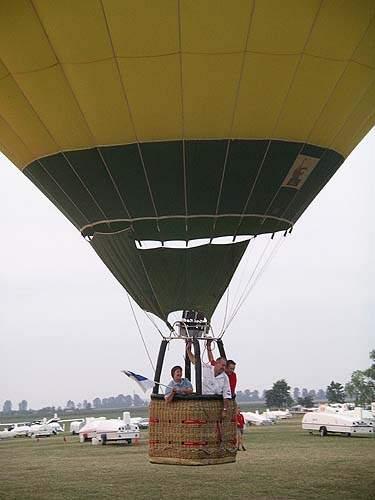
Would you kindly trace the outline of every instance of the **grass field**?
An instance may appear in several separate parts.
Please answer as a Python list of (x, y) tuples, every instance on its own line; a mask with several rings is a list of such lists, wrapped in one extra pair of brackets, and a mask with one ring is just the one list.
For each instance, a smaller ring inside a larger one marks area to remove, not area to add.
[(111, 445), (105, 446), (93, 446), (89, 444), (80, 444), (77, 437), (68, 436), (65, 444), (62, 436), (37, 440), (22, 438), (0, 441), (0, 499), (107, 499), (111, 498), (140, 499), (178, 498), (201, 499), (219, 498), (328, 499), (375, 499), (375, 438), (349, 438), (338, 436), (318, 437), (301, 430), (300, 417), (268, 427), (250, 427), (245, 436), (247, 451), (238, 453), (238, 458), (235, 464), (200, 467), (153, 465), (148, 462), (147, 451), (147, 433), (144, 433), (140, 445), (131, 447)]

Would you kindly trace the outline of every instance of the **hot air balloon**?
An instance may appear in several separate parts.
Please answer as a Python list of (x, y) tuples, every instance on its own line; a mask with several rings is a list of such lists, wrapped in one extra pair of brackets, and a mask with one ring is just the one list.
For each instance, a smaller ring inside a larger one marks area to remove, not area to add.
[[(44, 0), (1, 1), (0, 10), (0, 150), (56, 205), (83, 235), (106, 265), (141, 308), (161, 318), (177, 338), (193, 337), (199, 358), (199, 340), (207, 337), (212, 316), (250, 241), (239, 241), (238, 237), (288, 232), (375, 122), (375, 6), (372, 0), (245, 1), (175, 0), (90, 0), (55, 2)], [(235, 450), (230, 445), (235, 424), (231, 421), (216, 435), (204, 405), (221, 403), (201, 396), (200, 363), (196, 363), (196, 396), (178, 404), (190, 405), (186, 411), (199, 413), (184, 427), (154, 393), (150, 437), (151, 461), (173, 463), (218, 463), (235, 460)], [(168, 315), (175, 310), (185, 310), (178, 333), (168, 320)], [(154, 380), (159, 382), (167, 340), (163, 339)], [(184, 249), (162, 246), (172, 240), (185, 241)], [(162, 241), (161, 248), (145, 249), (144, 241)], [(228, 235), (232, 241), (216, 246), (215, 239)], [(205, 238), (208, 243), (196, 247), (190, 243)]]

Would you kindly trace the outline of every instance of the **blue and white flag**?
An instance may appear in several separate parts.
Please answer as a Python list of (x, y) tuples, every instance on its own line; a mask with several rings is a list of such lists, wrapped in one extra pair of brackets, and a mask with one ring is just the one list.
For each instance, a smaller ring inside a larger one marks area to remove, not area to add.
[(148, 392), (146, 391), (153, 388), (155, 384), (155, 382), (143, 376), (127, 370), (122, 370), (122, 372), (137, 383), (143, 391), (144, 393)]

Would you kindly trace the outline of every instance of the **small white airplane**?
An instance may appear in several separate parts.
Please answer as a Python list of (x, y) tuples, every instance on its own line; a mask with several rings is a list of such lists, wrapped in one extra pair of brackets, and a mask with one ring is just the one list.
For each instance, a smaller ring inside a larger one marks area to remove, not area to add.
[(0, 438), (2, 439), (10, 437), (26, 436), (27, 437), (38, 437), (49, 436), (55, 433), (52, 426), (48, 424), (45, 418), (42, 422), (38, 421), (30, 424), (18, 423), (12, 423), (6, 424), (8, 428), (0, 432)]
[(266, 411), (261, 414), (261, 415), (271, 419), (279, 420), (282, 419), (287, 419), (292, 417), (292, 415), (288, 409), (283, 411), (284, 410), (274, 410), (270, 411), (268, 408)]
[(0, 432), (8, 431), (9, 435), (7, 436), (7, 432), (5, 432), (4, 436), (8, 437), (15, 437), (24, 436), (28, 436), (30, 431), (30, 426), (26, 424), (20, 423), (15, 424), (7, 424), (8, 428)]
[(265, 416), (261, 415), (257, 409), (256, 412), (244, 412), (242, 413), (246, 422), (250, 425), (272, 425), (275, 421)]
[(33, 438), (46, 437), (48, 437), (54, 434), (55, 434), (52, 425), (48, 424), (46, 418), (45, 418), (40, 422), (35, 422), (31, 424), (29, 436)]
[(13, 431), (13, 428), (12, 430), (4, 429), (5, 430), (0, 430), (0, 440), (3, 439), (13, 438), (17, 436), (16, 435)]
[(23, 436), (34, 437), (43, 437), (55, 435), (65, 431), (61, 424), (65, 425), (66, 422), (72, 422), (77, 420), (81, 421), (84, 419), (71, 419), (61, 420), (55, 412), (53, 417), (49, 419), (45, 418), (31, 422), (17, 422), (19, 423), (12, 422), (0, 424), (0, 427), (6, 429), (0, 430), (0, 439), (11, 437)]
[(149, 426), (149, 420), (148, 418), (138, 417), (133, 417), (130, 419), (132, 424), (136, 424), (141, 429), (147, 429)]

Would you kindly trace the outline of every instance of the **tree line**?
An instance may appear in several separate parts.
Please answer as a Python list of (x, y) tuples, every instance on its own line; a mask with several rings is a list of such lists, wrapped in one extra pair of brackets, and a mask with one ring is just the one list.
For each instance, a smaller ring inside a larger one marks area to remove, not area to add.
[[(44, 410), (46, 413), (68, 411), (68, 412), (95, 409), (114, 409), (146, 406), (149, 402), (143, 399), (137, 394), (130, 395), (118, 394), (120, 395), (102, 398), (96, 397), (92, 401), (84, 400), (81, 402), (75, 402), (70, 398), (64, 407), (58, 406), (50, 406), (38, 409), (38, 411)], [(261, 393), (257, 390), (244, 389), (237, 392), (236, 398), (239, 403), (254, 402), (264, 402), (266, 399), (266, 390)], [(317, 391), (313, 390), (294, 388), (294, 396), (301, 394), (305, 396), (309, 395), (314, 400), (318, 399), (325, 400), (325, 392), (321, 389)], [(3, 414), (8, 415), (17, 410), (13, 408), (12, 401), (6, 400), (3, 405)], [(18, 403), (18, 412), (23, 413), (28, 412), (28, 403), (25, 399)]]
[[(96, 409), (114, 409), (146, 406), (148, 402), (136, 394), (130, 395), (120, 394), (116, 396), (112, 396), (103, 398), (96, 397), (92, 401), (84, 400), (81, 402), (75, 402), (70, 398), (64, 407), (58, 406), (50, 406), (39, 409), (38, 411), (44, 410), (48, 412), (76, 411)], [(257, 390), (244, 389), (246, 390), (237, 392), (236, 398), (239, 403), (254, 402), (261, 402), (265, 401), (266, 395), (266, 390), (261, 393)], [(325, 392), (321, 389), (318, 391), (305, 389), (294, 388), (294, 394), (311, 395), (314, 400), (317, 398), (325, 399)], [(10, 414), (17, 410), (13, 408), (11, 400), (6, 400), (3, 405), (3, 414)], [(23, 413), (28, 412), (28, 401), (22, 400), (18, 405), (18, 412)]]
[[(240, 403), (265, 401), (268, 407), (288, 407), (296, 403), (306, 407), (312, 407), (315, 401), (327, 401), (331, 403), (344, 403), (346, 398), (354, 401), (356, 405), (365, 405), (375, 401), (375, 349), (370, 352), (371, 366), (365, 370), (357, 370), (352, 373), (351, 380), (344, 385), (339, 382), (332, 381), (325, 390), (321, 389), (317, 390), (304, 388), (295, 387), (291, 396), (291, 388), (284, 379), (279, 380), (274, 383), (272, 389), (264, 390), (261, 396), (258, 390), (250, 390), (238, 391), (236, 400)], [(146, 406), (149, 402), (141, 398), (138, 394), (128, 395), (118, 394), (120, 395), (103, 398), (95, 397), (92, 402), (86, 400), (76, 403), (69, 398), (64, 408), (53, 406), (39, 409), (48, 412), (99, 409), (114, 409)], [(5, 416), (14, 412), (11, 400), (6, 400), (3, 405), (2, 412)], [(28, 411), (28, 402), (24, 398), (18, 405), (18, 411), (23, 413)]]
[[(85, 399), (81, 402), (75, 403), (73, 400), (69, 399), (64, 407), (60, 406), (49, 406), (34, 411), (44, 411), (50, 413), (68, 411), (76, 411), (96, 409), (114, 409), (146, 406), (149, 403), (136, 394), (130, 395), (126, 395), (120, 394), (116, 396), (112, 396), (105, 398), (101, 398), (97, 397), (91, 402)], [(11, 400), (6, 400), (3, 404), (2, 413), (5, 415), (9, 415), (16, 411), (13, 407)], [(24, 413), (28, 411), (33, 411), (28, 409), (28, 403), (26, 400), (22, 400), (18, 405), (18, 410), (20, 413)]]
[[(344, 403), (346, 399), (354, 401), (356, 405), (365, 405), (375, 401), (375, 350), (370, 351), (371, 366), (365, 370), (357, 370), (352, 373), (351, 380), (344, 385), (339, 382), (332, 381), (327, 387), (325, 393), (325, 397), (328, 403)], [(314, 396), (317, 396), (320, 400), (324, 391), (314, 394), (312, 391), (308, 392), (304, 389), (300, 395), (297, 387), (293, 391), (294, 400), (290, 393), (291, 388), (284, 378), (274, 382), (272, 389), (265, 391), (265, 399), (267, 406), (285, 408), (289, 407), (295, 403), (307, 408), (313, 406)]]
[[(322, 389), (317, 390), (304, 388), (295, 387), (293, 390), (293, 400), (296, 401), (302, 397), (303, 398), (309, 397), (313, 401), (326, 401), (326, 391)], [(252, 402), (262, 402), (267, 401), (267, 392), (269, 391), (264, 390), (261, 395), (258, 390), (251, 391), (248, 389), (236, 392), (236, 398), (237, 402), (241, 403)]]

